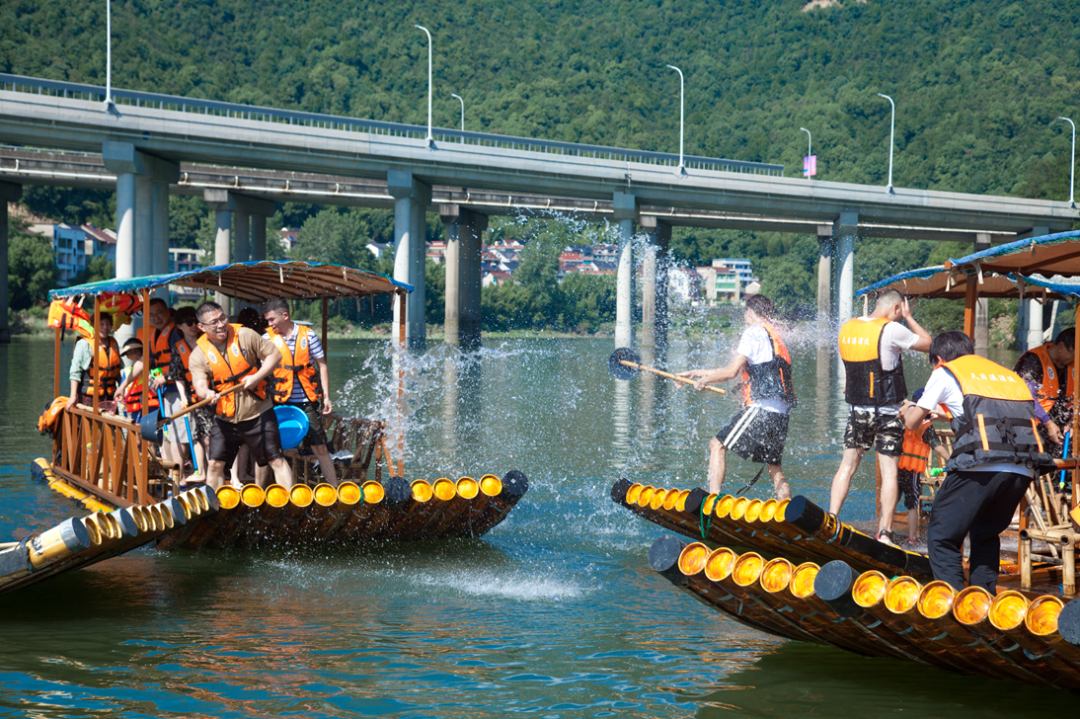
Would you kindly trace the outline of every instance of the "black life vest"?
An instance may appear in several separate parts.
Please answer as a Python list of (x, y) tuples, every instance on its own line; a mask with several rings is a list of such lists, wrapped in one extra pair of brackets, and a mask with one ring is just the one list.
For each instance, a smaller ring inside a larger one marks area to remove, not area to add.
[(908, 396), (904, 376), (902, 359), (898, 356), (896, 368), (885, 371), (881, 358), (881, 344), (885, 326), (892, 321), (883, 317), (870, 320), (851, 319), (842, 326), (839, 338), (839, 349), (846, 371), (845, 399), (848, 404), (859, 406), (873, 406), (878, 407), (899, 404)]
[(772, 325), (766, 323), (762, 325), (770, 337), (773, 356), (769, 361), (752, 365), (748, 363), (744, 364), (742, 373), (744, 405), (764, 399), (780, 398), (789, 404), (789, 408), (794, 408), (797, 402), (793, 386), (791, 361), (788, 351), (779, 334)]
[(1034, 400), (1026, 383), (1014, 372), (978, 355), (965, 355), (942, 365), (957, 381), (964, 396), (962, 417), (953, 419), (951, 424), (956, 436), (951, 457), (946, 466), (947, 471), (968, 469), (974, 466), (992, 463), (1007, 463), (1033, 468), (1041, 472), (1054, 468), (1053, 457), (1045, 452), (1034, 411)]

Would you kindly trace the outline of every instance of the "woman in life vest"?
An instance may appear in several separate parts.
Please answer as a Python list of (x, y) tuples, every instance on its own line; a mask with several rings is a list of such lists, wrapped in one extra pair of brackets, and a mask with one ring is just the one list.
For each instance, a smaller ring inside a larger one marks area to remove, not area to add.
[[(174, 382), (181, 399), (181, 405), (185, 407), (192, 403), (194, 391), (190, 369), (190, 357), (202, 333), (199, 327), (194, 307), (187, 306), (176, 309), (174, 320), (178, 333), (174, 333), (170, 348), (170, 362), (167, 377), (169, 381)], [(188, 443), (187, 426), (191, 428), (192, 451), (199, 473), (185, 477), (182, 486), (205, 481), (206, 463), (210, 434), (213, 427), (213, 410), (204, 406), (196, 409), (187, 415), (187, 424), (182, 418), (176, 422), (183, 425), (183, 432), (177, 431), (182, 443)]]
[(99, 346), (96, 360), (93, 356), (93, 342), (81, 337), (76, 343), (69, 371), (70, 393), (67, 408), (71, 408), (78, 402), (88, 406), (92, 404), (95, 394), (101, 402), (109, 402), (109, 407), (101, 407), (105, 411), (110, 411), (116, 407), (112, 403), (120, 376), (122, 365), (120, 351), (117, 341), (111, 337), (113, 318), (107, 314), (101, 314), (98, 327)]
[(934, 578), (948, 583), (958, 591), (964, 588), (962, 549), (965, 537), (970, 537), (970, 584), (996, 592), (1000, 555), (999, 534), (1008, 527), (1018, 505), (1032, 481), (1044, 471), (1054, 468), (1053, 457), (1047, 453), (1038, 431), (1039, 422), (1050, 422), (1047, 414), (1035, 400), (1029, 387), (1015, 372), (974, 354), (973, 341), (960, 331), (948, 331), (934, 339), (929, 351), (934, 370), (917, 405), (905, 404), (901, 415), (907, 429), (916, 429), (940, 403), (952, 414), (952, 428), (956, 436), (952, 454), (946, 465), (947, 476), (936, 494), (928, 528), (928, 550)]

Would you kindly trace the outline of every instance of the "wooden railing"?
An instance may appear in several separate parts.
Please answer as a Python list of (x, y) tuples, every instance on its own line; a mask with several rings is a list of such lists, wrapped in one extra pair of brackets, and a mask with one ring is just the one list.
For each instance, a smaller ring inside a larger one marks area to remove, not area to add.
[(133, 504), (144, 505), (157, 501), (150, 493), (169, 479), (163, 465), (150, 455), (148, 444), (141, 439), (138, 425), (128, 419), (109, 414), (97, 413), (82, 405), (78, 405), (61, 413), (59, 430), (54, 437), (54, 470), (65, 480), (118, 507), (125, 507)]
[[(324, 430), (335, 452), (349, 451), (353, 458), (346, 464), (338, 466), (338, 479), (362, 482), (369, 479), (369, 469), (374, 468), (374, 480), (381, 483), (383, 479), (383, 463), (385, 461), (389, 476), (399, 476), (403, 468), (403, 461), (395, 462), (388, 450), (384, 423), (362, 418), (348, 418), (335, 414), (323, 416)], [(317, 483), (319, 479), (315, 472), (317, 461), (313, 455), (300, 455), (295, 449), (285, 453), (290, 460), (296, 481), (311, 484)]]

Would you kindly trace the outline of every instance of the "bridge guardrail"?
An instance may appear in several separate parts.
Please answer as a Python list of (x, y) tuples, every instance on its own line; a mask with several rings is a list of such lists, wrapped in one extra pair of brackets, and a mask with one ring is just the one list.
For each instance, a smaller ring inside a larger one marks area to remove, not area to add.
[[(287, 124), (424, 140), (428, 130), (423, 126), (256, 106), (113, 88), (111, 92), (115, 104)], [(455, 130), (447, 128), (432, 128), (435, 142), (453, 142), (471, 145), (675, 167), (680, 163), (676, 154)], [(0, 73), (0, 90), (103, 102), (106, 96), (104, 87)], [(684, 164), (689, 169), (732, 172), (783, 177), (783, 165), (760, 163), (685, 155)]]

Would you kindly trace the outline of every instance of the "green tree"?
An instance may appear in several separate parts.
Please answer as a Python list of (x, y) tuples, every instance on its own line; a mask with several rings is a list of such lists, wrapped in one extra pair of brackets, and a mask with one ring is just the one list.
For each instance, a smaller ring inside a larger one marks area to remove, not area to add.
[(14, 310), (23, 310), (32, 306), (46, 303), (49, 290), (54, 288), (60, 275), (49, 240), (41, 236), (24, 232), (25, 225), (13, 223), (9, 229), (8, 268), (9, 306)]
[(86, 268), (76, 275), (72, 284), (77, 285), (100, 281), (113, 278), (115, 275), (114, 263), (108, 260), (106, 256), (98, 254), (93, 256), (87, 264)]

